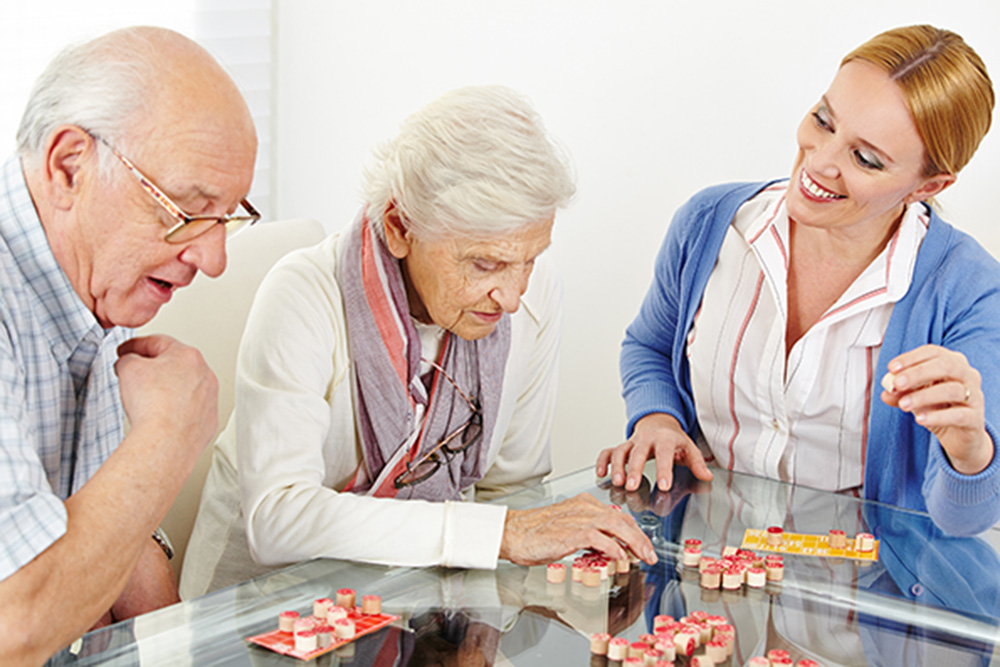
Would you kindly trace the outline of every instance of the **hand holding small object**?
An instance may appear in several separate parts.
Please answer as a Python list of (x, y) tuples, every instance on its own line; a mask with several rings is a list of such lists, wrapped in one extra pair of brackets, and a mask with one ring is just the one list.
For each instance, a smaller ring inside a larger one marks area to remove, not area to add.
[(992, 462), (995, 446), (985, 428), (985, 398), (981, 389), (981, 376), (963, 354), (935, 345), (925, 345), (895, 357), (888, 364), (889, 371), (881, 380), (883, 391), (881, 398), (886, 404), (912, 414), (917, 423), (931, 431), (941, 444), (953, 468), (962, 474), (973, 475), (985, 469)]

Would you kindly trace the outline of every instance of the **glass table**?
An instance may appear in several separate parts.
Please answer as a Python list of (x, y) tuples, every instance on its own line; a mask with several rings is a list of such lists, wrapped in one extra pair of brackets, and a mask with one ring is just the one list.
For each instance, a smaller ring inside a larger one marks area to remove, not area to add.
[[(587, 469), (504, 498), (503, 503), (515, 509), (531, 508), (588, 492), (631, 513), (655, 545), (660, 561), (654, 566), (639, 565), (590, 589), (579, 583), (547, 584), (544, 567), (520, 567), (502, 561), (495, 571), (393, 568), (330, 560), (304, 562), (86, 635), (78, 644), (52, 658), (49, 664), (234, 665), (545, 665), (620, 665), (590, 654), (590, 634), (601, 631), (633, 640), (652, 630), (653, 617), (662, 613), (679, 618), (697, 610), (725, 616), (736, 629), (734, 653), (724, 664), (739, 665), (774, 648), (786, 649), (794, 660), (810, 658), (823, 665), (1000, 665), (995, 648), (1000, 638), (1000, 529), (972, 538), (955, 538), (940, 532), (927, 515), (755, 477), (718, 471), (712, 483), (699, 482), (680, 468), (671, 492), (652, 490), (647, 479), (636, 493), (614, 489)], [(682, 544), (689, 538), (701, 539), (704, 554), (718, 557), (726, 545), (740, 546), (746, 529), (778, 526), (789, 532), (826, 535), (832, 527), (848, 533), (871, 532), (881, 542), (877, 562), (786, 554), (784, 580), (759, 589), (713, 590), (701, 588), (696, 568), (681, 566)], [(246, 637), (276, 629), (278, 613), (289, 609), (307, 613), (316, 598), (331, 597), (343, 586), (383, 597), (383, 612), (401, 616), (394, 624), (307, 663), (248, 644)]]

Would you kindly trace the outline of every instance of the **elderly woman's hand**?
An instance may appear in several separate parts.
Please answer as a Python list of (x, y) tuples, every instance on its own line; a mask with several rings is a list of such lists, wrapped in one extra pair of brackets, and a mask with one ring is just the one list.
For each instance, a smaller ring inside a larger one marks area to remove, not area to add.
[(960, 473), (971, 475), (982, 471), (991, 463), (994, 453), (994, 444), (985, 429), (984, 408), (985, 399), (981, 389), (981, 375), (969, 363), (963, 354), (935, 345), (925, 345), (895, 357), (888, 363), (889, 373), (881, 380), (884, 390), (880, 398), (887, 404), (913, 414), (916, 421), (934, 434), (942, 445), (953, 468)]
[(596, 473), (600, 477), (606, 476), (610, 463), (611, 481), (614, 486), (624, 485), (627, 490), (635, 491), (639, 486), (646, 460), (656, 458), (657, 484), (661, 491), (670, 490), (673, 479), (673, 466), (677, 463), (688, 466), (697, 479), (710, 482), (713, 477), (696, 445), (687, 435), (674, 417), (661, 413), (654, 413), (644, 417), (637, 422), (630, 439), (615, 447), (605, 449), (599, 454)]
[(534, 565), (552, 562), (581, 549), (593, 549), (603, 552), (613, 559), (626, 559), (630, 551), (651, 565), (658, 561), (652, 544), (630, 515), (612, 506), (600, 502), (590, 494), (582, 493), (570, 499), (545, 507), (526, 510), (508, 510), (499, 556), (519, 565)]

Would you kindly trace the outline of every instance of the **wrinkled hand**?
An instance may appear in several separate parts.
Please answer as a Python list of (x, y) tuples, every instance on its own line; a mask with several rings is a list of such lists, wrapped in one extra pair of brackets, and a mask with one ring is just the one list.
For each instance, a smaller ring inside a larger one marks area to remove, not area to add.
[(614, 486), (624, 485), (627, 490), (632, 491), (638, 489), (645, 464), (650, 458), (656, 458), (657, 487), (662, 491), (670, 490), (673, 480), (673, 468), (675, 464), (687, 465), (696, 478), (705, 481), (711, 481), (713, 477), (696, 445), (687, 435), (674, 417), (661, 413), (653, 413), (637, 421), (630, 439), (615, 447), (604, 449), (598, 456), (596, 472), (599, 477), (606, 475), (610, 464), (611, 481)]
[(888, 363), (889, 373), (884, 377), (881, 398), (886, 404), (912, 414), (917, 422), (932, 432), (942, 445), (953, 468), (958, 472), (969, 475), (979, 473), (991, 463), (994, 452), (994, 444), (985, 429), (984, 405), (986, 401), (981, 389), (981, 375), (969, 363), (963, 354), (936, 345), (925, 345), (899, 355)]
[(581, 549), (593, 549), (603, 552), (613, 559), (623, 559), (629, 556), (626, 548), (651, 565), (658, 561), (652, 544), (630, 515), (609, 505), (602, 503), (588, 493), (582, 493), (572, 498), (546, 507), (527, 510), (508, 510), (499, 556), (519, 565), (534, 565), (552, 562)]
[(185, 447), (193, 453), (192, 464), (217, 431), (218, 413), (218, 380), (197, 349), (183, 344), (168, 336), (155, 335), (131, 339), (118, 347), (119, 359), (114, 366), (120, 382), (122, 403), (133, 429), (148, 427), (172, 434), (175, 447)]

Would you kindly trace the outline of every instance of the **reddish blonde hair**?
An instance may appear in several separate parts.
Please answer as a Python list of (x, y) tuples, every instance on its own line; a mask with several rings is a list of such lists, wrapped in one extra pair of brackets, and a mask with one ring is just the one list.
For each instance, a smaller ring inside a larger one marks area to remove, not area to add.
[(925, 175), (957, 174), (970, 160), (990, 127), (995, 98), (993, 88), (984, 63), (972, 48), (956, 33), (926, 25), (918, 25), (893, 29), (882, 33), (852, 51), (843, 59), (841, 66), (854, 60), (864, 60), (884, 70), (900, 87), (925, 148)]

